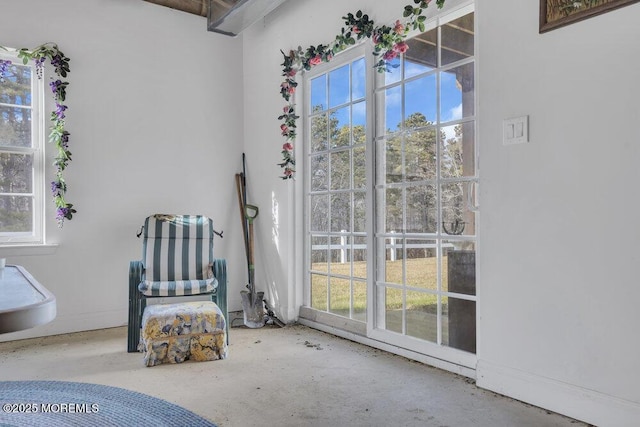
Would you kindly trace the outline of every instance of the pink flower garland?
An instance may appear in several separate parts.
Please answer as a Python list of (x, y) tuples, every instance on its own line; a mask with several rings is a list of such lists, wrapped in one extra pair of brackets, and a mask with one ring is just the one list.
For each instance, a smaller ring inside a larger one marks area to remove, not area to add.
[[(331, 46), (325, 45), (311, 46), (305, 50), (300, 47), (296, 50), (291, 50), (286, 54), (281, 51), (284, 58), (282, 75), (285, 79), (280, 86), (280, 94), (287, 103), (278, 119), (282, 122), (280, 126), (281, 134), (285, 139), (281, 152), (283, 161), (278, 164), (282, 169), (282, 180), (294, 178), (295, 172), (294, 144), (297, 135), (296, 128), (296, 120), (300, 117), (295, 114), (295, 105), (292, 100), (298, 84), (294, 79), (299, 71), (308, 70), (324, 62), (330, 62), (336, 54), (355, 44), (357, 40), (368, 38), (374, 42), (374, 55), (380, 58), (374, 65), (378, 72), (387, 72), (399, 65), (390, 63), (399, 55), (405, 53), (409, 47), (405, 40), (410, 29), (424, 31), (426, 18), (422, 13), (428, 6), (431, 0), (414, 0), (415, 6), (409, 5), (405, 6), (403, 16), (410, 19), (404, 24), (398, 19), (393, 27), (385, 26), (375, 27), (374, 21), (360, 11), (355, 14), (350, 13), (343, 17), (345, 25)], [(446, 0), (436, 0), (437, 7), (442, 8)]]

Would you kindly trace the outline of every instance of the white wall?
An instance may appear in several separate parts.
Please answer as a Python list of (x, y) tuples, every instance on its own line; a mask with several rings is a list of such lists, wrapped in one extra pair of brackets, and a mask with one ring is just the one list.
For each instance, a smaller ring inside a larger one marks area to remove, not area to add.
[[(296, 205), (296, 183), (278, 179), (281, 141), (277, 118), (284, 103), (278, 92), (282, 60), (278, 50), (330, 42), (342, 25), (341, 15), (362, 8), (377, 22), (393, 23), (408, 0), (290, 1), (235, 40), (204, 31), (203, 19), (139, 1), (113, 0), (12, 0), (3, 2), (0, 24), (4, 45), (31, 46), (54, 39), (72, 60), (68, 123), (74, 159), (68, 172), (69, 198), (80, 212), (61, 232), (50, 219), (48, 238), (61, 244), (54, 255), (9, 258), (9, 262), (24, 265), (58, 296), (59, 316), (52, 324), (2, 339), (120, 325), (126, 322), (128, 260), (139, 257), (140, 242), (133, 236), (146, 214), (163, 211), (201, 211), (210, 214), (226, 236), (217, 242), (217, 253), (230, 261), (232, 309), (240, 309), (238, 293), (245, 281), (245, 263), (233, 182), (243, 148), (247, 154), (249, 202), (261, 208), (256, 224), (256, 277), (259, 290), (269, 289), (283, 321), (296, 318), (302, 290), (293, 269), (302, 252), (299, 235), (302, 229)], [(481, 209), (478, 273), (479, 316), (478, 382), (480, 386), (599, 425), (628, 426), (640, 417), (640, 392), (635, 364), (640, 347), (637, 335), (639, 290), (636, 271), (640, 233), (634, 213), (640, 206), (633, 189), (640, 178), (639, 158), (638, 57), (640, 3), (542, 35), (538, 35), (538, 1), (478, 1)], [(502, 119), (521, 115), (530, 115), (530, 144), (506, 147), (501, 144)]]
[(206, 31), (206, 19), (142, 1), (120, 0), (7, 0), (2, 3), (0, 17), (0, 44), (15, 47), (32, 47), (53, 40), (70, 59), (67, 126), (71, 133), (70, 148), (74, 157), (65, 176), (69, 187), (68, 199), (79, 211), (60, 231), (56, 226), (53, 205), (48, 197), (47, 240), (60, 245), (53, 255), (9, 256), (6, 262), (23, 266), (57, 296), (58, 316), (52, 323), (23, 332), (3, 335), (0, 340), (4, 340), (122, 325), (127, 323), (128, 283), (128, 263), (141, 257), (141, 242), (135, 235), (145, 217), (153, 213), (203, 213), (213, 218), (216, 229), (224, 230), (224, 239), (216, 239), (216, 256), (227, 258), (229, 268), (231, 309), (241, 310), (239, 292), (246, 279), (246, 265), (234, 184), (234, 174), (240, 171), (243, 135), (242, 53), (242, 41)]
[[(640, 180), (638, 148), (640, 111), (636, 99), (640, 94), (635, 79), (640, 73), (638, 51), (640, 5), (634, 5), (542, 35), (538, 34), (538, 1), (493, 0), (477, 2), (479, 61), (479, 138), (481, 162), (481, 210), (478, 276), (479, 316), (478, 385), (599, 425), (628, 426), (640, 417), (640, 395), (634, 363), (640, 350), (637, 334), (639, 290), (637, 278), (639, 228), (633, 216), (640, 205), (634, 193), (635, 183)], [(341, 15), (361, 8), (379, 23), (392, 23), (408, 1), (328, 1), (296, 0), (288, 3), (244, 33), (245, 144), (249, 157), (249, 198), (262, 209), (257, 225), (258, 257), (256, 265), (259, 286), (276, 292), (282, 318), (295, 319), (302, 296), (300, 278), (295, 277), (293, 266), (303, 252), (299, 236), (303, 228), (294, 202), (300, 185), (278, 179), (281, 140), (277, 118), (284, 103), (277, 90), (282, 79), (279, 50), (330, 42), (342, 26)], [(531, 143), (520, 146), (501, 146), (502, 119), (529, 114)], [(277, 216), (269, 211), (277, 204)]]
[[(638, 336), (640, 289), (638, 282), (640, 228), (634, 216), (640, 207), (636, 186), (640, 180), (638, 84), (639, 71), (640, 5), (636, 4), (544, 34), (538, 34), (538, 2), (515, 2), (511, 0), (478, 1), (480, 59), (479, 68), (481, 175), (481, 213), (479, 263), (480, 317), (478, 384), (597, 424), (623, 426), (637, 425), (640, 414), (640, 392), (637, 365), (640, 342)], [(522, 115), (530, 116), (530, 144), (516, 146), (502, 146), (502, 119)]]

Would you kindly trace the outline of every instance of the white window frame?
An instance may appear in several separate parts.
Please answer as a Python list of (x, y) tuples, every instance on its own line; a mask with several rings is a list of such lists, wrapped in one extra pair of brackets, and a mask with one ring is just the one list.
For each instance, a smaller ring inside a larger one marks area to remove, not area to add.
[[(43, 79), (37, 77), (35, 66), (31, 62), (25, 65), (16, 53), (0, 51), (0, 59), (8, 60), (17, 65), (30, 67), (32, 72), (31, 87), (31, 129), (32, 147), (9, 147), (0, 145), (0, 152), (6, 153), (29, 154), (33, 155), (32, 184), (32, 193), (21, 194), (33, 197), (32, 212), (33, 227), (31, 232), (0, 232), (0, 249), (14, 245), (32, 244), (37, 245), (44, 245), (44, 199), (45, 175), (44, 112), (44, 84)], [(0, 91), (3, 86), (0, 82)], [(5, 196), (9, 193), (0, 193)]]
[[(309, 262), (311, 255), (309, 231), (310, 213), (308, 202), (308, 196), (311, 189), (310, 178), (307, 174), (311, 170), (310, 163), (310, 135), (306, 130), (310, 128), (309, 118), (311, 114), (308, 103), (311, 96), (310, 81), (317, 76), (323, 75), (361, 58), (365, 59), (365, 67), (367, 71), (365, 75), (366, 83), (365, 87), (366, 119), (369, 124), (371, 119), (371, 103), (372, 95), (369, 68), (372, 68), (371, 51), (367, 49), (364, 43), (361, 43), (342, 53), (329, 63), (324, 63), (305, 73), (303, 77), (304, 97), (302, 112), (304, 129), (303, 170), (305, 174), (303, 189), (304, 218), (304, 260), (302, 272), (304, 278), (303, 295), (303, 306), (311, 308), (311, 286), (309, 278), (311, 267)], [(366, 202), (368, 207), (366, 211), (366, 221), (367, 227), (370, 222), (371, 190), (367, 183), (366, 192)], [(371, 146), (366, 151), (366, 179), (368, 184), (371, 178), (370, 167)], [(370, 144), (372, 137), (372, 126), (366, 126), (365, 144)], [(340, 316), (340, 319), (348, 323), (360, 323), (364, 325), (366, 321), (359, 321)], [(366, 228), (367, 246), (371, 243), (369, 239), (370, 229)], [(320, 311), (330, 316), (335, 316), (328, 311)], [(367, 276), (372, 273), (368, 269)], [(326, 275), (333, 277), (330, 273)], [(329, 231), (328, 235), (333, 234)]]

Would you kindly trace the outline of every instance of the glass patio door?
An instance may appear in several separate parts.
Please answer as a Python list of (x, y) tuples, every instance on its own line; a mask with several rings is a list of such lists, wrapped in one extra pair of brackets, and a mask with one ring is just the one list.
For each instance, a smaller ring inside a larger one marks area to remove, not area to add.
[(327, 71), (311, 77), (306, 84), (309, 102), (306, 109), (308, 144), (308, 166), (310, 173), (307, 180), (308, 244), (308, 277), (310, 288), (309, 304), (311, 308), (356, 321), (365, 322), (367, 303), (368, 254), (366, 224), (367, 175), (366, 171), (367, 141), (366, 67), (363, 48), (328, 64)]
[(476, 200), (478, 177), (476, 141), (475, 53), (473, 7), (469, 6), (433, 21), (426, 31), (407, 40), (408, 51), (394, 59), (390, 73), (376, 73), (363, 45), (342, 54), (329, 63), (316, 67), (305, 77), (305, 102), (304, 113), (306, 134), (305, 177), (305, 300), (303, 312), (317, 322), (361, 334), (373, 339), (471, 368), (475, 367), (476, 335), (476, 304), (475, 269), (478, 212)]
[(476, 349), (475, 304), (476, 205), (477, 177), (475, 138), (474, 18), (473, 11), (462, 11), (439, 21), (429, 30), (408, 40), (409, 49), (403, 57), (396, 58), (393, 71), (378, 76), (376, 88), (376, 142), (375, 213), (376, 276), (373, 287), (374, 303), (370, 334), (377, 339), (467, 366), (474, 366)]

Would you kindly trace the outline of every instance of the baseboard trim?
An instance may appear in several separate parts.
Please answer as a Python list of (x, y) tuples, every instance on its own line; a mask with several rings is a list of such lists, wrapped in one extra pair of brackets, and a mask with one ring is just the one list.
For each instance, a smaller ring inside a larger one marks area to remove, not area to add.
[(318, 310), (316, 310), (302, 306), (299, 311), (299, 318), (312, 322), (325, 325), (343, 331), (361, 336), (366, 336), (366, 324), (363, 322), (356, 321), (340, 316)]
[(640, 404), (552, 379), (536, 375), (513, 368), (497, 365), (484, 360), (479, 360), (477, 366), (477, 377), (476, 382), (479, 387), (540, 407), (601, 427), (636, 427), (640, 418)]

